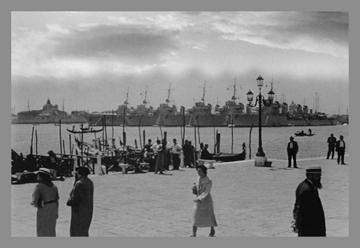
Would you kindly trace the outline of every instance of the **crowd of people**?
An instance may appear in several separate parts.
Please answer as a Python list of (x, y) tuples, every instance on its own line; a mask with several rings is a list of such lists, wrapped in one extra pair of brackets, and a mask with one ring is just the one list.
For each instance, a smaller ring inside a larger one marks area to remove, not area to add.
[[(194, 207), (192, 229), (192, 237), (196, 237), (198, 227), (210, 227), (209, 237), (214, 237), (217, 224), (211, 192), (212, 182), (207, 173), (207, 167), (196, 163), (198, 158), (193, 145), (192, 147), (191, 141), (185, 140), (183, 147), (174, 138), (172, 144), (168, 144), (164, 138), (161, 142), (158, 138), (154, 144), (150, 138), (147, 144), (143, 147), (144, 159), (150, 163), (150, 170), (157, 174), (164, 174), (164, 170), (169, 170), (169, 164), (172, 164), (174, 170), (179, 170), (180, 164), (180, 154), (183, 153), (184, 157), (184, 166), (197, 168), (198, 180), (193, 184), (192, 191), (194, 198)], [(325, 216), (322, 204), (319, 195), (318, 190), (322, 188), (321, 179), (321, 167), (315, 166), (306, 169), (306, 178), (297, 187), (295, 193), (295, 204), (292, 212), (293, 216), (292, 229), (300, 236), (326, 236), (326, 231)], [(84, 166), (76, 167), (74, 187), (69, 194), (69, 198), (66, 203), (71, 209), (70, 236), (74, 237), (79, 236), (89, 236), (89, 228), (92, 220), (94, 199), (93, 195), (94, 189), (93, 183), (88, 177), (90, 170)], [(37, 208), (37, 236), (56, 236), (56, 222), (58, 217), (59, 197), (58, 189), (52, 182), (52, 177), (50, 169), (44, 167), (37, 170), (38, 182), (33, 192), (31, 204)], [(337, 151), (338, 155), (338, 164), (344, 164), (345, 142), (342, 134), (337, 141), (332, 133), (327, 141), (328, 145), (327, 159), (334, 158), (334, 152)], [(297, 168), (296, 155), (299, 149), (299, 146), (292, 136), (287, 146), (288, 160), (288, 166), (291, 167), (292, 160), (294, 168)], [(208, 144), (200, 143), (200, 159), (212, 159), (212, 155), (208, 150)], [(50, 166), (57, 163), (56, 156), (50, 152), (49, 159)]]

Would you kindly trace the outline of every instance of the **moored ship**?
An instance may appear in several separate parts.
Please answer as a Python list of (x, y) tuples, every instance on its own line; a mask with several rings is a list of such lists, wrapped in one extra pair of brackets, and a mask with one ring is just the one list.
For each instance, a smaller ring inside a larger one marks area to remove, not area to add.
[(157, 112), (157, 116), (156, 125), (161, 126), (182, 126), (187, 124), (189, 120), (189, 115), (185, 114), (185, 111), (183, 114), (179, 111), (178, 111), (176, 106), (174, 105), (170, 106), (170, 94), (171, 88), (169, 88), (167, 97), (164, 103), (161, 103), (156, 112)]

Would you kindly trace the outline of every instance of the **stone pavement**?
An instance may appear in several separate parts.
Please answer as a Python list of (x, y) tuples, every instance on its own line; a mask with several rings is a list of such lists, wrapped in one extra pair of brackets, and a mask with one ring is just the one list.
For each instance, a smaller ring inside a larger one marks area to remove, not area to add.
[[(272, 237), (295, 237), (290, 228), (296, 187), (305, 177), (305, 168), (312, 165), (321, 165), (323, 169), (322, 181), (324, 188), (319, 191), (325, 211), (327, 228), (327, 236), (336, 236), (347, 237), (349, 233), (349, 165), (341, 166), (336, 164), (335, 160), (330, 160), (316, 158), (299, 160), (300, 169), (287, 169), (287, 161), (279, 160), (273, 160), (272, 168), (264, 168), (254, 167), (254, 160), (233, 163), (215, 164), (215, 169), (208, 169), (208, 175), (213, 181), (212, 193), (218, 226), (216, 232), (216, 237), (253, 237), (257, 236)], [(171, 171), (166, 175), (156, 175), (152, 173), (136, 174), (124, 174), (118, 173), (102, 176), (95, 175), (91, 177), (95, 185), (94, 202), (94, 214), (89, 236), (103, 237), (187, 237), (191, 234), (193, 201), (191, 187), (197, 176), (196, 171), (190, 168), (183, 168), (179, 171)], [(21, 236), (36, 236), (36, 209), (30, 206), (31, 196), (35, 184), (11, 185), (11, 218), (11, 233), (12, 237)], [(71, 211), (65, 204), (73, 183), (73, 179), (67, 179), (63, 182), (55, 182), (58, 187), (60, 195), (59, 216), (57, 223), (57, 236), (69, 236), (70, 217)], [(209, 228), (199, 228), (198, 236), (208, 236)]]

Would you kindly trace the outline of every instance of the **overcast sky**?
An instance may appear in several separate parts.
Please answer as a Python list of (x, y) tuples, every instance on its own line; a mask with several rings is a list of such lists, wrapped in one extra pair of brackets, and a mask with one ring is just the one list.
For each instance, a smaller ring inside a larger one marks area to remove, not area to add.
[(176, 106), (184, 105), (189, 107), (201, 98), (203, 84), (206, 82), (206, 94), (205, 101), (214, 105), (218, 102), (221, 106), (232, 94), (230, 88), (236, 79), (238, 89), (237, 96), (239, 101), (245, 102), (248, 89), (257, 92), (256, 79), (260, 73), (265, 80), (264, 93), (270, 90), (270, 81), (274, 81), (274, 90), (279, 100), (285, 97), (287, 102), (306, 103), (312, 109), (315, 92), (320, 95), (320, 110), (329, 113), (345, 113), (348, 106), (349, 71), (348, 36), (349, 20), (348, 13), (340, 12), (12, 12), (11, 50), (12, 82), (12, 105), (16, 112), (26, 110), (28, 101), (31, 109), (39, 109), (44, 105), (48, 97), (61, 108), (64, 100), (66, 111), (77, 110), (99, 111), (115, 109), (123, 102), (128, 88), (130, 105), (135, 106), (141, 103), (146, 87), (150, 104), (156, 107), (167, 98), (167, 90), (171, 84), (171, 99)]

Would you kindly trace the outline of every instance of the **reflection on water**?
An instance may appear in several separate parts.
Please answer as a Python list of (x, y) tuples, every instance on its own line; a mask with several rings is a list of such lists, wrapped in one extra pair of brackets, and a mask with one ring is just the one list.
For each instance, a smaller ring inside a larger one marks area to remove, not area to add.
[[(346, 143), (348, 140), (348, 126), (316, 126), (310, 127), (315, 135), (310, 137), (295, 137), (294, 134), (297, 130), (303, 130), (306, 132), (309, 127), (266, 127), (262, 129), (263, 147), (267, 157), (274, 159), (287, 159), (286, 148), (290, 135), (294, 136), (299, 145), (299, 150), (298, 157), (301, 158), (326, 156), (327, 146), (327, 138), (332, 132), (338, 139), (339, 135), (343, 135)], [(48, 150), (60, 151), (59, 144), (59, 127), (52, 124), (36, 125), (38, 136), (38, 148), (39, 154), (46, 154)], [(17, 151), (25, 154), (29, 153), (31, 140), (31, 135), (32, 125), (20, 125), (13, 124), (11, 127), (11, 147)], [(221, 133), (221, 152), (230, 152), (231, 148), (231, 129), (226, 127), (218, 128), (200, 128), (200, 136), (201, 142), (209, 144), (209, 150), (213, 151), (215, 129)], [(249, 135), (250, 128), (234, 128), (234, 152), (241, 152), (241, 144), (245, 141), (248, 155)], [(135, 138), (139, 145), (139, 132), (137, 127), (126, 127), (127, 137), (127, 144), (134, 145)], [(162, 131), (167, 132), (168, 142), (174, 138), (181, 139), (181, 132), (180, 127), (162, 127)], [(116, 141), (115, 145), (119, 146), (119, 137), (122, 137), (122, 127), (107, 127), (107, 135), (110, 142), (113, 133)], [(141, 129), (146, 131), (146, 139), (151, 138), (153, 141), (161, 136), (159, 127), (144, 127)], [(254, 127), (252, 131), (251, 140), (251, 152), (253, 158), (257, 151), (258, 143), (258, 128)], [(72, 129), (72, 125), (62, 125), (62, 137), (65, 141), (65, 152), (69, 153), (69, 134), (66, 130), (66, 128)], [(194, 145), (194, 127), (186, 127), (186, 139), (191, 140)], [(94, 134), (87, 134), (83, 136), (85, 141), (90, 141), (95, 138)], [(101, 132), (95, 135), (101, 138)], [(75, 142), (73, 136), (71, 141)]]

